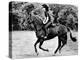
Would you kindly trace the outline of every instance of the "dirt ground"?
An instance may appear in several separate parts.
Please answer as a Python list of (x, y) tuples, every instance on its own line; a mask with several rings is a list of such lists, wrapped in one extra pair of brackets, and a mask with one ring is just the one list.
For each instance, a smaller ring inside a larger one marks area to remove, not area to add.
[[(44, 48), (49, 49), (49, 52), (42, 51), (41, 48), (40, 50), (37, 44), (37, 50), (38, 48), (39, 55), (37, 56), (34, 50), (34, 43), (35, 43), (37, 39), (35, 33), (36, 32), (30, 31), (15, 31), (13, 32), (12, 33), (12, 58), (22, 58), (35, 57), (51, 56), (54, 56), (54, 51), (55, 51), (58, 45), (58, 37), (56, 37), (50, 40), (43, 42), (45, 43), (41, 46)], [(62, 49), (60, 55), (57, 51), (57, 54), (55, 56), (64, 56), (73, 55), (77, 55), (78, 53), (78, 42), (73, 42), (69, 37), (69, 32), (68, 34), (68, 38), (67, 45), (65, 45)], [(77, 34), (78, 33), (74, 32), (73, 36), (77, 36)]]

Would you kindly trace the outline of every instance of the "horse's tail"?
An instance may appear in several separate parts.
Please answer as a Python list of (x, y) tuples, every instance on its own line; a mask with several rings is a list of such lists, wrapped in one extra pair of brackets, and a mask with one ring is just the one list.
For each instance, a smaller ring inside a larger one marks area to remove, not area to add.
[(70, 33), (70, 37), (73, 42), (76, 42), (78, 40), (74, 37), (72, 37), (72, 33), (70, 29), (71, 28), (67, 28)]

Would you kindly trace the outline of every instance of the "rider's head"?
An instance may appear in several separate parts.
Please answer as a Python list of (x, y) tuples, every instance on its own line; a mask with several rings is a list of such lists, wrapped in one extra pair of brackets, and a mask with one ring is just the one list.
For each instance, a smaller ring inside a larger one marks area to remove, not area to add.
[(42, 7), (45, 8), (45, 11), (49, 11), (49, 7), (45, 4), (43, 4)]

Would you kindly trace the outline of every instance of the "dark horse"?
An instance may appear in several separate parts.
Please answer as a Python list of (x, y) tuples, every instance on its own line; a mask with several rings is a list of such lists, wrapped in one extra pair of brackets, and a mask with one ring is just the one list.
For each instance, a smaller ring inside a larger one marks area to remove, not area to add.
[(70, 38), (71, 36), (72, 41), (76, 41), (77, 40), (73, 37), (72, 36), (72, 35), (70, 31), (70, 29), (66, 28), (66, 26), (60, 24), (55, 26), (52, 26), (48, 28), (48, 34), (47, 38), (42, 37), (46, 34), (45, 33), (43, 29), (42, 30), (43, 24), (42, 22), (39, 18), (32, 16), (28, 21), (29, 24), (33, 24), (34, 26), (36, 35), (38, 39), (37, 40), (34, 45), (35, 51), (37, 54), (38, 55), (37, 49), (36, 46), (39, 42), (40, 43), (39, 46), (39, 48), (43, 50), (43, 51), (47, 51), (48, 52), (50, 50), (42, 48), (42, 45), (44, 41), (49, 40), (57, 36), (58, 36), (58, 46), (54, 53), (55, 55), (59, 49), (59, 53), (60, 52), (62, 47), (67, 44), (67, 32), (69, 32), (70, 32)]

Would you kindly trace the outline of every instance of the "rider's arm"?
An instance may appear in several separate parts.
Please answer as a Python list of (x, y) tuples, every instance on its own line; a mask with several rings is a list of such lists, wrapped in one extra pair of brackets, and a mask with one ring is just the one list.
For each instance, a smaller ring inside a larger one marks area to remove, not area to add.
[(49, 17), (48, 17), (44, 19), (43, 22), (45, 25), (48, 21)]
[(52, 24), (54, 20), (54, 18), (52, 12), (53, 11), (50, 11), (48, 12), (51, 19)]

